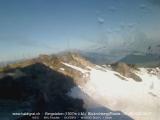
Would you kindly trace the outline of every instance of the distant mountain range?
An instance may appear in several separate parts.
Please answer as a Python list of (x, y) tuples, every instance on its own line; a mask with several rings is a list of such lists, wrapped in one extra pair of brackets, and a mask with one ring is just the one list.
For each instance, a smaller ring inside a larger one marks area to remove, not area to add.
[(114, 63), (123, 57), (115, 55), (114, 55), (102, 53), (94, 52), (79, 52), (82, 56), (86, 58), (90, 61), (96, 64), (102, 65), (105, 64), (110, 64)]
[(146, 67), (155, 67), (159, 65), (160, 65), (160, 56), (159, 55), (149, 54), (138, 55), (136, 54), (130, 54), (126, 56), (117, 62), (122, 62), (130, 64), (134, 64)]
[(148, 52), (148, 54), (140, 52), (135, 51), (135, 52), (125, 55), (121, 54), (107, 54), (95, 52), (80, 52), (81, 55), (85, 57), (92, 62), (96, 64), (102, 65), (103, 64), (112, 64), (118, 62), (123, 62), (129, 64), (134, 64), (146, 67), (154, 67), (160, 65), (160, 55), (156, 54), (149, 54)]

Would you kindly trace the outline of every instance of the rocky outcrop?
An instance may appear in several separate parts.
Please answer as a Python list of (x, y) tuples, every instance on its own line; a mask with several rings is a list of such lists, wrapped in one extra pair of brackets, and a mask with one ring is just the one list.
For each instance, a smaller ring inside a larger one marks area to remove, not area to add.
[(137, 75), (133, 72), (135, 68), (130, 65), (130, 66), (125, 63), (116, 63), (111, 65), (114, 70), (118, 72), (122, 75), (126, 77), (131, 78), (136, 81), (139, 82), (143, 80)]
[(67, 52), (69, 53), (64, 53), (60, 55), (59, 56), (60, 60), (67, 63), (77, 66), (78, 66), (84, 69), (88, 69), (87, 66), (91, 66), (89, 67), (94, 66), (93, 64), (83, 57), (82, 57), (77, 53), (71, 52)]

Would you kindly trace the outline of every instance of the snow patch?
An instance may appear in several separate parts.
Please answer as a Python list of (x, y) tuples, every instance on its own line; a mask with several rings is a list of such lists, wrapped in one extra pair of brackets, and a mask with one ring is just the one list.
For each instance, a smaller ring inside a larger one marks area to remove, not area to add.
[(66, 66), (67, 66), (74, 69), (83, 73), (87, 73), (89, 71), (76, 66), (68, 64), (69, 63), (61, 63), (64, 64)]
[(61, 71), (65, 71), (65, 69), (64, 68), (60, 68)]

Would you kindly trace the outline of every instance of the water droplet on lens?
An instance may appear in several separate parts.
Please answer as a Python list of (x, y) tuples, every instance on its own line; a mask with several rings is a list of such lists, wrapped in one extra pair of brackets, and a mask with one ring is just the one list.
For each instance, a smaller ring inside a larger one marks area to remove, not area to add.
[(96, 18), (98, 19), (98, 23), (101, 24), (105, 23), (104, 22), (104, 19), (101, 17)]

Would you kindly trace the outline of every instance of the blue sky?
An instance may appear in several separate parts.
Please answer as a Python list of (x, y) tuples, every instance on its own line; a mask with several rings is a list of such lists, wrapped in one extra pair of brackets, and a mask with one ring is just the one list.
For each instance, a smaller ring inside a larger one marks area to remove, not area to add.
[[(159, 22), (160, 20), (160, 3), (155, 0), (88, 0), (0, 0), (0, 61), (4, 61), (30, 57), (40, 54), (47, 53), (54, 53), (68, 49), (80, 49), (93, 50), (103, 46), (107, 46), (108, 51), (116, 49), (128, 49), (128, 46), (133, 49), (137, 50), (137, 46), (141, 50), (143, 50), (143, 42), (146, 42), (145, 46), (159, 42), (159, 38), (160, 26)], [(124, 43), (127, 45), (124, 48)], [(132, 42), (134, 46), (131, 47)]]

